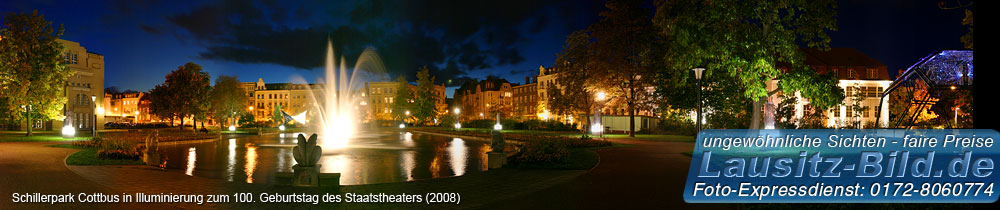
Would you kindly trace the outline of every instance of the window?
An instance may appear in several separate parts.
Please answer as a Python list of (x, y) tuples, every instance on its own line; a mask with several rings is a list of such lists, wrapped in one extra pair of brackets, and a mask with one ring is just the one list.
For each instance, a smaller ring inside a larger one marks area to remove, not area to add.
[(854, 70), (853, 68), (849, 68), (848, 71), (848, 78), (855, 78)]
[(866, 111), (861, 112), (863, 113), (863, 117), (868, 118), (866, 117), (870, 117), (869, 116), (870, 111), (869, 106), (863, 106), (862, 108)]
[(874, 68), (870, 68), (868, 69), (867, 70), (868, 74), (868, 78), (870, 79), (874, 79), (877, 78), (877, 72)]
[(840, 106), (835, 106), (833, 109), (833, 117), (838, 117), (842, 116), (840, 114)]

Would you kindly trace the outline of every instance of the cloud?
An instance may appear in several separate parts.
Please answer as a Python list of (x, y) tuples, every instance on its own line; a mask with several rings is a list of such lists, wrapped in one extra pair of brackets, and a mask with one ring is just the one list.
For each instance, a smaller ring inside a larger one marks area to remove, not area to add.
[(143, 31), (150, 34), (154, 34), (158, 35), (163, 34), (163, 31), (159, 28), (151, 26), (144, 24), (139, 24), (139, 28)]
[(402, 75), (414, 80), (418, 69), (426, 65), (436, 75), (439, 82), (470, 79), (463, 76), (469, 71), (515, 64), (525, 61), (519, 46), (529, 40), (525, 33), (537, 32), (550, 23), (546, 8), (558, 10), (557, 1), (537, 1), (524, 0), (502, 1), (457, 1), (435, 0), (420, 2), (401, 0), (378, 0), (354, 2), (282, 2), (271, 0), (254, 1), (248, 0), (222, 0), (208, 3), (164, 18), (165, 24), (140, 24), (140, 29), (151, 34), (162, 34), (168, 30), (181, 39), (190, 39), (206, 49), (197, 55), (201, 58), (246, 63), (269, 63), (307, 70), (314, 70), (323, 65), (327, 38), (331, 40), (338, 56), (343, 55), (351, 65), (364, 49), (370, 47), (376, 49), (390, 74)]

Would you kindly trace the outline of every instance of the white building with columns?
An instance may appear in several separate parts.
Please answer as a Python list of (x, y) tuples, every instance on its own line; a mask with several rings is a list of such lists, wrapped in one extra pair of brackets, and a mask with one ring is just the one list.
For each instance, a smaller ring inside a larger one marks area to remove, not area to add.
[[(879, 94), (885, 91), (892, 82), (885, 65), (861, 52), (852, 48), (831, 48), (828, 52), (815, 49), (802, 49), (806, 57), (805, 63), (820, 74), (833, 74), (839, 81), (839, 86), (844, 90), (845, 100), (839, 105), (823, 111), (827, 127), (838, 128), (845, 127), (858, 120), (863, 127), (878, 120), (877, 124), (882, 128), (888, 125), (889, 112), (888, 97), (882, 100)], [(802, 119), (806, 111), (811, 110), (809, 100), (801, 97), (800, 93), (794, 93), (799, 102), (795, 105), (794, 119)], [(854, 112), (852, 108), (855, 93), (860, 93), (864, 95), (861, 105), (866, 110), (862, 112)], [(776, 105), (781, 101), (779, 93), (768, 98), (769, 103)], [(777, 88), (778, 79), (767, 83), (767, 89), (772, 90)], [(884, 105), (880, 107), (880, 99)]]

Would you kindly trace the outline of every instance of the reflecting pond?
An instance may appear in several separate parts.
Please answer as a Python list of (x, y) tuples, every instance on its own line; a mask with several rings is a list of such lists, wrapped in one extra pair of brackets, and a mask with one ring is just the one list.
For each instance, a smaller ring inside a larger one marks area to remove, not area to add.
[[(456, 176), (483, 171), (487, 168), (486, 156), (489, 146), (486, 142), (465, 140), (457, 138), (388, 131), (369, 133), (365, 138), (352, 139), (348, 148), (335, 150), (324, 148), (324, 153), (319, 161), (322, 173), (341, 173), (340, 185), (352, 185), (411, 181), (416, 180)], [(292, 166), (296, 164), (292, 152), (298, 133), (284, 133), (279, 135), (255, 136), (243, 136), (202, 143), (167, 145), (160, 145), (160, 153), (167, 157), (167, 170), (182, 170), (188, 175), (222, 179), (235, 182), (258, 183), (274, 183), (276, 172), (292, 172)]]

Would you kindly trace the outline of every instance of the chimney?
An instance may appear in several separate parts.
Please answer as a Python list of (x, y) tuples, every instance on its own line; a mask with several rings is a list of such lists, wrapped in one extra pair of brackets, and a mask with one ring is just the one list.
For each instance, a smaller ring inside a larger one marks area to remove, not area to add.
[(531, 78), (530, 76), (526, 76), (525, 79), (525, 83), (523, 84), (530, 84)]

